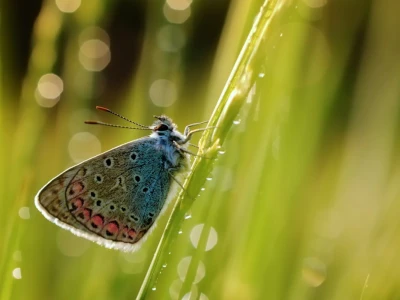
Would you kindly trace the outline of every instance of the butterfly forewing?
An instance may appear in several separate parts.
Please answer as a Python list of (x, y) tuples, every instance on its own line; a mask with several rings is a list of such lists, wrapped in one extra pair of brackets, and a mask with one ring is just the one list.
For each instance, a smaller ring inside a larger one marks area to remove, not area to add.
[(48, 183), (38, 194), (36, 198), (36, 204), (46, 217), (48, 219), (78, 235), (83, 236), (91, 240), (108, 247), (129, 251), (135, 249), (134, 245), (142, 238), (152, 225), (164, 206), (171, 183), (164, 153), (157, 148), (155, 139), (147, 137), (120, 146), (77, 165), (64, 172)]

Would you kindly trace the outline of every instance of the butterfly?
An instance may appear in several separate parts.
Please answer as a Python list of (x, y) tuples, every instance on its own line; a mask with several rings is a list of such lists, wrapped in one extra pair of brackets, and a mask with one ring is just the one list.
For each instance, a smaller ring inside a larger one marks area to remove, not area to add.
[(137, 139), (112, 149), (76, 165), (61, 173), (45, 185), (38, 193), (35, 198), (35, 204), (39, 211), (49, 220), (59, 226), (79, 236), (109, 248), (116, 249), (128, 252), (137, 250), (153, 228), (157, 219), (167, 206), (167, 204), (174, 196), (180, 183), (178, 178), (189, 169), (190, 155), (196, 155), (187, 150), (192, 134), (209, 128), (190, 130), (191, 126), (202, 124), (207, 122), (196, 123), (186, 126), (183, 134), (178, 131), (176, 126), (170, 118), (164, 115), (160, 116), (155, 116), (156, 120), (151, 126), (145, 126), (132, 121), (106, 108), (97, 105), (97, 109), (111, 113), (140, 127), (139, 128), (109, 124), (97, 121), (88, 121), (84, 123), (135, 129), (152, 130), (149, 136)]

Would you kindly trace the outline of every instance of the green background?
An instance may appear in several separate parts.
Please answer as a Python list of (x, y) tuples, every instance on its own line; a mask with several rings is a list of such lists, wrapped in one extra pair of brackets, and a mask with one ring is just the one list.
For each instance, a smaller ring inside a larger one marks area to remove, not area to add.
[[(147, 272), (152, 275), (146, 286), (148, 299), (400, 299), (399, 235), (400, 183), (399, 145), (400, 79), (400, 39), (398, 34), (400, 3), (385, 0), (357, 1), (304, 0), (300, 1), (195, 1), (185, 10), (170, 16), (171, 8), (162, 1), (83, 1), (75, 12), (61, 12), (64, 1), (47, 1), (24, 4), (4, 1), (1, 8), (0, 208), (0, 299), (135, 299)], [(164, 113), (173, 118), (181, 130), (189, 123), (208, 120), (219, 128), (205, 134), (202, 152), (215, 158), (199, 158), (185, 185), (197, 200), (183, 195), (181, 213), (173, 214), (163, 250), (159, 253), (157, 265), (149, 266), (172, 210), (172, 203), (158, 222), (157, 227), (138, 252), (128, 254), (106, 249), (77, 237), (47, 221), (34, 207), (33, 197), (47, 181), (78, 161), (142, 136), (145, 132), (86, 125), (84, 121), (90, 119), (125, 125), (124, 121), (94, 109), (95, 105), (105, 106), (139, 123), (152, 124), (152, 115)], [(187, 13), (191, 14), (183, 24), (175, 24)], [(153, 83), (160, 79), (167, 80), (161, 88)], [(184, 6), (188, 1), (170, 1)]]

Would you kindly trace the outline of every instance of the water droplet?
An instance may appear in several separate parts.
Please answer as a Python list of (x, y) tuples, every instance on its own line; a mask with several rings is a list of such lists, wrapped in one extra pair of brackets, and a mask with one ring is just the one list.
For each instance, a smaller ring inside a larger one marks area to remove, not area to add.
[[(182, 282), (183, 281), (184, 281), (191, 262), (192, 256), (187, 256), (189, 257), (184, 257), (179, 263), (177, 267), (177, 269), (178, 275)], [(201, 261), (199, 261), (197, 268), (196, 274), (193, 283), (197, 283), (201, 281), (204, 277), (206, 272), (204, 263)]]
[(204, 186), (202, 189), (201, 187), (201, 191), (204, 191), (205, 190)]
[(280, 36), (281, 38), (283, 35), (283, 33), (281, 33)]
[(265, 73), (259, 73), (258, 76), (259, 78), (263, 78), (265, 75)]
[(16, 279), (21, 279), (22, 277), (21, 272), (21, 268), (15, 268), (12, 272), (12, 276)]
[[(197, 248), (204, 225), (205, 224), (199, 224), (195, 226), (194, 226), (190, 233), (190, 239), (194, 247)], [(212, 227), (211, 226), (209, 233), (205, 250), (208, 251), (215, 247), (218, 241), (218, 235), (216, 230)]]
[(186, 219), (191, 219), (192, 217), (193, 216), (189, 213), (185, 214), (184, 220), (185, 219), (188, 220)]
[(163, 268), (166, 268), (167, 266), (166, 262), (165, 264), (162, 265)]
[(218, 153), (222, 155), (225, 154), (226, 151), (222, 150), (218, 151)]
[(182, 234), (183, 232), (181, 229), (178, 233), (178, 234)]
[(205, 179), (208, 181), (211, 181), (212, 179), (213, 178), (209, 177)]
[(234, 121), (233, 122), (234, 125), (239, 125), (241, 123), (241, 119), (239, 119)]
[(153, 286), (152, 291), (155, 291), (156, 289), (156, 287), (154, 287)]

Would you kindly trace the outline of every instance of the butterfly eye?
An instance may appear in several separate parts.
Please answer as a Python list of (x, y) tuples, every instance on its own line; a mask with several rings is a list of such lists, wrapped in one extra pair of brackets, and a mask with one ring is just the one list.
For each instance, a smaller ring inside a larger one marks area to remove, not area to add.
[(156, 130), (159, 131), (165, 131), (169, 129), (169, 127), (167, 125), (163, 124), (161, 124), (161, 126), (160, 124)]

